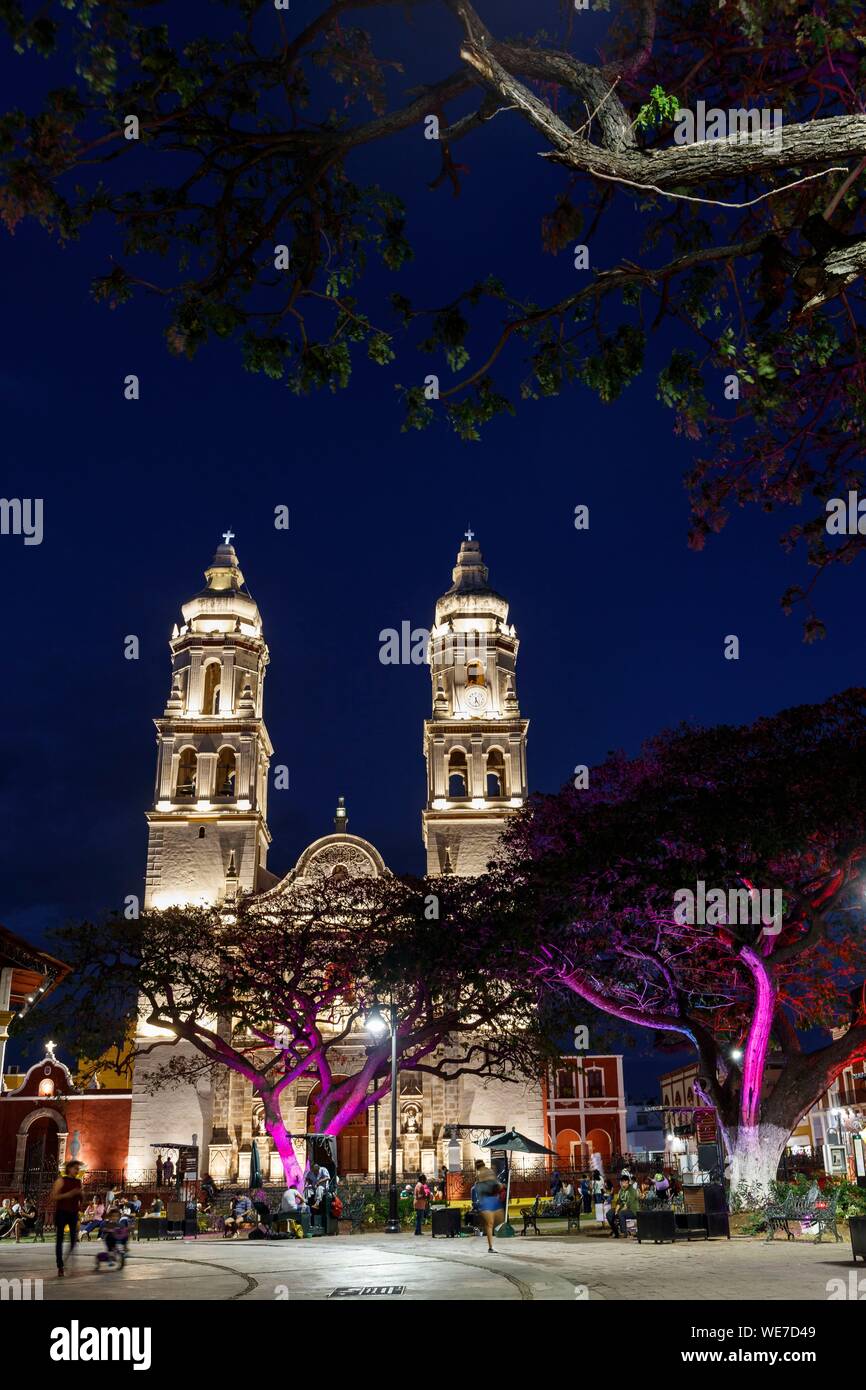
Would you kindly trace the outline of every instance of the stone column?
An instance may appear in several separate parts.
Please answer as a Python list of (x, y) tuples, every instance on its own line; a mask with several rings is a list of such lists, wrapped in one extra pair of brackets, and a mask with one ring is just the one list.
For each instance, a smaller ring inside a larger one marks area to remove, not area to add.
[(191, 650), (187, 711), (191, 714), (200, 714), (202, 709), (203, 689), (203, 668), (202, 664), (203, 648), (196, 648)]
[(523, 740), (519, 734), (511, 734), (509, 738), (511, 778), (510, 785), (510, 796), (525, 796), (526, 772)]
[(432, 779), (433, 798), (443, 798), (447, 796), (445, 739), (437, 736), (431, 743)]
[(247, 799), (252, 802), (253, 796), (252, 779), (255, 762), (254, 754), (255, 750), (254, 739), (245, 736), (241, 739), (239, 767), (236, 782), (236, 798), (241, 799)]
[(471, 740), (470, 769), (469, 767), (470, 787), (469, 795), (474, 798), (485, 797), (486, 792), (484, 772), (485, 766), (485, 761), (482, 749), (482, 739), (480, 735), (473, 735)]
[(198, 753), (198, 773), (196, 793), (196, 800), (208, 800), (214, 796), (216, 770), (218, 754), (214, 753)]
[(235, 678), (235, 668), (234, 664), (235, 654), (231, 647), (222, 652), (222, 673), (220, 691), (219, 711), (221, 716), (234, 714), (235, 704), (234, 684)]
[(515, 779), (513, 767), (512, 753), (508, 747), (504, 752), (505, 784), (502, 788), (502, 795), (508, 797), (519, 794), (519, 790), (515, 790), (515, 784), (519, 789), (519, 778)]
[(170, 736), (161, 738), (160, 743), (160, 751), (158, 800), (167, 800), (171, 798), (176, 772), (176, 767), (179, 762), (179, 755), (175, 758), (173, 751), (174, 739)]

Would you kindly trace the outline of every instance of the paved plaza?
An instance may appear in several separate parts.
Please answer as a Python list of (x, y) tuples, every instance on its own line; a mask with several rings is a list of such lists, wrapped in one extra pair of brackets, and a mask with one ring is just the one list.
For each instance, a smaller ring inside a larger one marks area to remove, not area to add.
[(302, 1241), (257, 1242), (211, 1239), (136, 1243), (122, 1273), (95, 1272), (96, 1243), (82, 1245), (68, 1263), (66, 1279), (55, 1279), (53, 1243), (0, 1246), (0, 1279), (42, 1278), (44, 1301), (323, 1300), (344, 1289), (402, 1287), (400, 1298), (418, 1300), (695, 1300), (699, 1301), (750, 1300), (828, 1301), (828, 1280), (848, 1280), (853, 1267), (850, 1244), (775, 1241), (771, 1246), (748, 1238), (658, 1246), (608, 1238), (604, 1235), (520, 1237), (497, 1243), (497, 1253), (487, 1256), (482, 1240), (364, 1234)]

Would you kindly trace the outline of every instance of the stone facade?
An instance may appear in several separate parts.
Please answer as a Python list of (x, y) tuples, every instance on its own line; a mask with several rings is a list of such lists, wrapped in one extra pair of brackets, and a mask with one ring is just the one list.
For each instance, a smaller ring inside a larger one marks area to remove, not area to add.
[[(172, 687), (164, 715), (156, 720), (158, 753), (154, 808), (150, 811), (146, 906), (232, 902), (236, 893), (276, 896), (291, 893), (294, 882), (319, 875), (378, 876), (389, 872), (374, 845), (349, 832), (341, 798), (334, 831), (311, 844), (279, 882), (264, 867), (270, 837), (266, 820), (268, 770), (272, 751), (263, 718), (262, 687), (268, 658), (259, 611), (246, 591), (229, 532), (206, 574), (208, 587), (183, 607), (183, 625), (172, 634)], [(454, 566), (452, 586), (437, 604), (431, 638), (432, 717), (423, 726), (428, 790), (421, 823), (430, 874), (476, 875), (485, 871), (508, 819), (527, 796), (526, 751), (527, 722), (520, 714), (514, 679), (518, 642), (505, 600), (490, 588), (478, 542), (468, 533)], [(154, 1143), (190, 1143), (194, 1134), (203, 1147), (203, 1165), (218, 1182), (248, 1177), (251, 1147), (255, 1139), (265, 1175), (280, 1176), (279, 1160), (264, 1129), (248, 1082), (227, 1070), (206, 1085), (148, 1093), (147, 1080), (162, 1056), (159, 1047), (136, 1063), (130, 1136), (130, 1174), (151, 1166)], [(545, 1132), (541, 1085), (464, 1078), (452, 1081), (406, 1074), (400, 1081), (398, 1104), (401, 1171), (436, 1171), (455, 1156), (444, 1131), (449, 1123), (479, 1128), (511, 1124), (540, 1142)], [(372, 1113), (359, 1119), (340, 1137), (338, 1159), (342, 1174), (374, 1171), (377, 1117)], [(301, 1080), (284, 1093), (283, 1116), (289, 1131), (305, 1132), (312, 1080)], [(378, 1106), (379, 1167), (385, 1168), (390, 1144), (390, 1103)], [(347, 1038), (340, 1072), (349, 1076), (360, 1066), (365, 1038)], [(478, 1151), (470, 1135), (461, 1140), (462, 1160), (468, 1165)]]
[(508, 625), (508, 602), (490, 588), (479, 545), (468, 532), (454, 568), (452, 587), (437, 601), (431, 639), (430, 662), (433, 702), (432, 717), (424, 723), (424, 741), (427, 770), (427, 803), (421, 819), (429, 874), (472, 876), (485, 872), (510, 814), (525, 802), (527, 791), (526, 748), (528, 721), (521, 718), (516, 690), (516, 658), (519, 644), (513, 624)]

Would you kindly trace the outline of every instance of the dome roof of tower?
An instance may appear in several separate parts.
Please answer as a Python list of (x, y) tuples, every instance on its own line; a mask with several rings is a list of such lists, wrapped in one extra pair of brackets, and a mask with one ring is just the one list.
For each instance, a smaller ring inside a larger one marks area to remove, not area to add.
[(461, 543), (456, 563), (452, 571), (452, 584), (442, 598), (458, 594), (484, 594), (505, 601), (488, 583), (488, 568), (484, 562), (479, 541), (465, 538)]
[(227, 539), (216, 548), (211, 564), (205, 572), (207, 584), (182, 605), (184, 620), (188, 623), (196, 619), (206, 621), (209, 615), (224, 621), (233, 617), (238, 621), (250, 624), (261, 630), (261, 618), (256, 604), (246, 586), (235, 549)]
[(488, 614), (505, 621), (508, 614), (508, 601), (488, 584), (488, 568), (484, 562), (479, 542), (473, 537), (470, 530), (462, 541), (455, 566), (452, 571), (452, 584), (436, 603), (436, 624), (441, 624), (446, 618), (459, 615)]

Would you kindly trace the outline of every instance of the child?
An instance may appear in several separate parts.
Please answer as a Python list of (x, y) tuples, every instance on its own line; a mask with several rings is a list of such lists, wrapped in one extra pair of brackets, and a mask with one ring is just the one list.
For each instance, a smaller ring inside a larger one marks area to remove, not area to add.
[(120, 1210), (114, 1205), (106, 1215), (102, 1232), (103, 1238), (111, 1267), (123, 1267), (126, 1256), (126, 1248), (130, 1233), (128, 1223), (123, 1219)]

